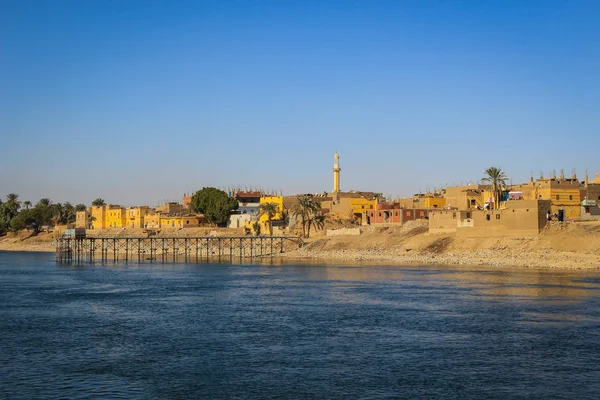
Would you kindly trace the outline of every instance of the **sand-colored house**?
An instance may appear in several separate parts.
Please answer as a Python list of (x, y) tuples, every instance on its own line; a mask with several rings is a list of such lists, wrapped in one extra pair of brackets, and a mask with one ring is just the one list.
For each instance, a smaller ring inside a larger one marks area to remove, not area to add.
[(494, 210), (432, 210), (429, 214), (429, 233), (455, 233), (463, 237), (494, 237), (517, 236), (537, 236), (547, 223), (547, 214), (551, 207), (551, 202), (547, 200), (517, 200), (505, 202), (506, 208)]

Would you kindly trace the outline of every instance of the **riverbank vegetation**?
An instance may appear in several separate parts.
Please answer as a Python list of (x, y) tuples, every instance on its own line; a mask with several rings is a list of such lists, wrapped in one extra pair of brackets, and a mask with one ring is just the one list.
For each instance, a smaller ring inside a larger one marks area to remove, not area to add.
[(4, 235), (8, 232), (17, 232), (21, 230), (28, 230), (35, 236), (42, 230), (44, 226), (49, 226), (73, 223), (75, 222), (77, 211), (85, 211), (87, 207), (83, 204), (79, 204), (74, 206), (68, 202), (64, 203), (54, 203), (48, 198), (41, 198), (33, 207), (31, 201), (20, 201), (18, 194), (12, 193), (6, 196), (5, 201), (0, 200), (0, 235)]

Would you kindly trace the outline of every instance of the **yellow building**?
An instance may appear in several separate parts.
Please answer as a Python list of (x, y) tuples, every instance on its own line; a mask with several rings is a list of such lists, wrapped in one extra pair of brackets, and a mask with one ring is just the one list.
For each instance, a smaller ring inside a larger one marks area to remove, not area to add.
[(106, 216), (107, 206), (106, 205), (102, 206), (91, 206), (92, 222), (92, 228), (97, 230), (106, 229), (107, 225)]
[(134, 228), (141, 228), (145, 227), (145, 219), (144, 221), (146, 215), (152, 211), (148, 206), (143, 206), (141, 207), (134, 207), (126, 209), (127, 221), (127, 227)]
[(483, 208), (484, 203), (488, 201), (489, 195), (485, 193), (488, 186), (487, 185), (474, 184), (470, 185), (446, 187), (444, 195), (445, 201), (445, 207), (462, 210), (476, 209), (478, 207)]
[(379, 203), (380, 195), (372, 192), (340, 192), (336, 196), (325, 199), (320, 202), (322, 209), (326, 212), (334, 213), (349, 218), (361, 219), (368, 210), (376, 209), (377, 204)]
[(581, 215), (581, 195), (583, 188), (580, 182), (574, 174), (571, 179), (566, 179), (562, 173), (560, 177), (544, 178), (537, 179), (534, 183), (532, 178), (529, 183), (513, 187), (513, 190), (521, 190), (524, 200), (551, 200), (551, 213), (559, 213), (560, 209), (564, 211), (565, 218), (570, 219), (579, 219)]
[(162, 228), (180, 228), (182, 227), (181, 222), (181, 217), (177, 216), (160, 215), (160, 223), (159, 227)]
[(106, 219), (106, 227), (111, 228), (117, 228), (126, 227), (127, 225), (126, 213), (126, 209), (116, 205), (109, 205), (105, 211)]
[(446, 200), (441, 192), (437, 193), (416, 194), (411, 198), (403, 198), (397, 199), (393, 202), (397, 204), (402, 208), (413, 208), (417, 209), (436, 208), (443, 208), (446, 204)]
[(427, 197), (423, 199), (423, 202), (424, 208), (443, 208), (445, 205), (445, 199), (442, 197)]
[[(265, 196), (260, 198), (259, 204), (272, 203), (276, 203), (278, 210), (274, 217), (272, 217), (272, 221), (283, 220), (284, 209), (283, 200), (283, 196)], [(268, 215), (262, 214), (259, 218), (260, 222), (268, 221)]]
[(155, 229), (161, 228), (160, 227), (160, 213), (151, 212), (147, 213), (144, 217), (144, 228)]

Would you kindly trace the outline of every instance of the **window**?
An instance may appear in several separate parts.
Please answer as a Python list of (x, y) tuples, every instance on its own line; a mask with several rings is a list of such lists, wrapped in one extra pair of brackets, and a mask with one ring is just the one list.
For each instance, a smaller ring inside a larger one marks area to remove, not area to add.
[(466, 213), (466, 218), (469, 219), (471, 218), (471, 213)]
[(560, 195), (556, 195), (556, 200), (560, 200)]
[(456, 214), (454, 211), (453, 215), (453, 219), (456, 219)]
[(489, 221), (490, 219), (490, 215), (488, 215), (490, 214), (486, 215), (486, 220)]
[(573, 196), (571, 195), (569, 195), (569, 200), (573, 200)]
[(496, 214), (496, 219), (500, 219), (500, 214)]
[(589, 207), (585, 207), (585, 213), (588, 214), (590, 213), (590, 208)]

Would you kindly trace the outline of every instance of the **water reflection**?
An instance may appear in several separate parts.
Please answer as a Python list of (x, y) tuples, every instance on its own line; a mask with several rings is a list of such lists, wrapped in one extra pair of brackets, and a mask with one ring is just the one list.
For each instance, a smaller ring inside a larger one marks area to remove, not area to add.
[(1, 255), (0, 260), (0, 397), (7, 398), (367, 398), (562, 398), (593, 399), (598, 398), (600, 369), (600, 277), (598, 273), (462, 267), (309, 264), (300, 262), (255, 264), (172, 264), (134, 263), (75, 267), (57, 266), (38, 256)]

